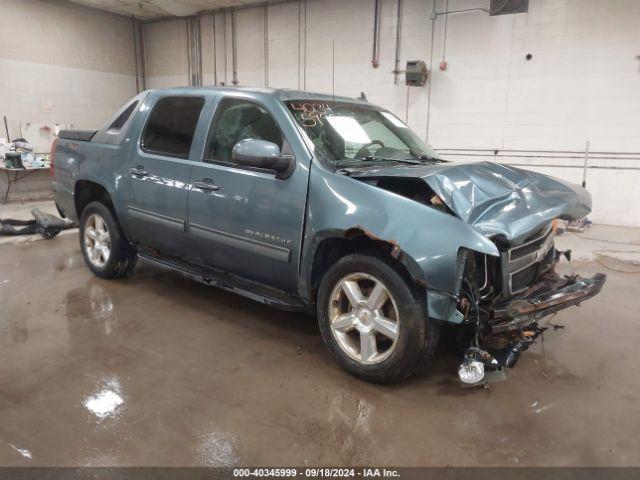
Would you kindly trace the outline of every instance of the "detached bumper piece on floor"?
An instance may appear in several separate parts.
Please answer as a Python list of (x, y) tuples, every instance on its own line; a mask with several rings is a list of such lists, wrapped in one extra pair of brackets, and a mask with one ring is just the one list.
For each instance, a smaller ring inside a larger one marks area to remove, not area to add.
[(537, 321), (560, 310), (576, 305), (598, 294), (606, 280), (606, 274), (599, 273), (590, 278), (583, 278), (579, 276), (567, 276), (563, 278), (554, 273), (551, 273), (518, 297), (495, 308), (493, 317), (489, 322), (490, 333), (494, 340), (486, 350), (476, 347), (466, 349), (464, 359), (458, 370), (458, 374), (461, 384), (465, 387), (480, 386), (490, 382), (506, 379), (504, 367), (514, 367), (521, 353), (528, 349), (547, 328), (538, 326)]
[(72, 222), (65, 220), (44, 212), (36, 208), (31, 210), (34, 220), (0, 219), (0, 236), (13, 236), (33, 234), (40, 234), (46, 239), (50, 239), (54, 237), (63, 230), (76, 227)]

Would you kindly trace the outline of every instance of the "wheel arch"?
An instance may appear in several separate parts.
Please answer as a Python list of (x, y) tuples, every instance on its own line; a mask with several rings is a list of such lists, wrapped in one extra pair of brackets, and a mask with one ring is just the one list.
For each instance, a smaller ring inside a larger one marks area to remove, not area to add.
[(358, 253), (371, 255), (382, 259), (395, 269), (404, 279), (410, 285), (422, 291), (426, 289), (426, 282), (424, 274), (416, 261), (409, 255), (401, 249), (396, 241), (380, 239), (359, 225), (341, 232), (333, 232), (322, 235), (311, 249), (308, 258), (313, 259), (304, 265), (302, 274), (303, 282), (302, 296), (310, 302), (315, 302), (320, 283), (327, 270), (340, 259), (349, 254)]
[(103, 203), (112, 210), (115, 215), (115, 210), (113, 206), (113, 202), (110, 192), (101, 184), (91, 180), (78, 180), (74, 186), (74, 201), (75, 211), (78, 219), (80, 219), (84, 209), (91, 201), (99, 201)]

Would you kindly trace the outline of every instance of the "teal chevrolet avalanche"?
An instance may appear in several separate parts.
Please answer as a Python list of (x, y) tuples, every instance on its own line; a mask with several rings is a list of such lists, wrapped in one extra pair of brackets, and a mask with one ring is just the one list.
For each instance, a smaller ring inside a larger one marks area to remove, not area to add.
[(559, 276), (553, 269), (563, 255), (554, 248), (555, 219), (577, 219), (590, 213), (591, 197), (582, 187), (536, 173), (491, 162), (463, 164), (445, 161), (392, 113), (361, 100), (286, 90), (217, 87), (152, 90), (137, 95), (98, 130), (63, 130), (53, 147), (54, 191), (60, 213), (80, 224), (80, 249), (90, 270), (102, 279), (127, 275), (139, 258), (203, 282), (279, 308), (304, 311), (317, 315), (323, 341), (339, 365), (356, 376), (374, 382), (395, 381), (409, 375), (420, 361), (435, 353), (441, 324), (457, 326), (464, 358), (458, 374), (465, 384), (482, 383), (485, 371), (502, 371), (543, 332), (539, 319), (598, 294), (606, 278), (601, 273), (589, 278)]

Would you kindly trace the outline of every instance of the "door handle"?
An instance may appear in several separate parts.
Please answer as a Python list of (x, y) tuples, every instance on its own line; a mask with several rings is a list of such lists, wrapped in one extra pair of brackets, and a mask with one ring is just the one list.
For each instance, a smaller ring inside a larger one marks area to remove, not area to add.
[(202, 190), (206, 192), (210, 192), (219, 190), (219, 186), (214, 184), (212, 180), (210, 178), (206, 178), (201, 181), (197, 181), (193, 183), (193, 186), (198, 189)]
[(134, 176), (138, 176), (142, 177), (150, 175), (149, 174), (149, 172), (145, 170), (143, 166), (139, 165), (137, 167), (133, 167), (129, 169), (130, 173)]

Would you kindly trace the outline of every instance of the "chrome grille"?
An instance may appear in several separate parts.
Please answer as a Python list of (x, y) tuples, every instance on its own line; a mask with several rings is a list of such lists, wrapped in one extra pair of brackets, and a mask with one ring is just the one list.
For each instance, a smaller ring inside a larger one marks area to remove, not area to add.
[(552, 224), (549, 224), (521, 244), (510, 248), (502, 254), (502, 266), (503, 284), (508, 294), (513, 295), (525, 290), (535, 281), (537, 277), (547, 269), (553, 259), (553, 241), (554, 233), (552, 229)]

